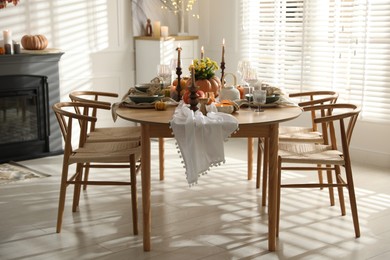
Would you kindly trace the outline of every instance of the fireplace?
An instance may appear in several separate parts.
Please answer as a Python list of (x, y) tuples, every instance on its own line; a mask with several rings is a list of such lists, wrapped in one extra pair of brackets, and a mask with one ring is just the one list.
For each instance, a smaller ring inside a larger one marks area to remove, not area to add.
[(54, 114), (51, 110), (51, 106), (55, 103), (59, 102), (59, 83), (58, 62), (62, 53), (57, 54), (37, 55), (31, 54), (9, 55), (0, 55), (0, 162), (17, 161), (48, 156), (62, 153), (62, 137)]
[(10, 159), (15, 160), (32, 157), (36, 157), (49, 152), (49, 137), (50, 133), (49, 128), (48, 93), (48, 85), (46, 76), (27, 75), (7, 75), (5, 76), (0, 76), (0, 134), (0, 158), (5, 161)]

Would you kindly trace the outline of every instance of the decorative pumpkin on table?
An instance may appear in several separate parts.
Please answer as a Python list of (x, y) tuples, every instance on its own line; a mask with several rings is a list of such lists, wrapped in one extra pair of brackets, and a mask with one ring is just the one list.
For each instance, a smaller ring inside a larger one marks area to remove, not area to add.
[[(217, 63), (209, 58), (205, 58), (200, 60), (196, 59), (193, 60), (193, 64), (195, 72), (195, 86), (199, 87), (199, 90), (203, 91), (204, 93), (213, 92), (216, 98), (217, 97), (222, 86), (221, 81), (216, 75), (215, 77), (215, 71), (219, 69)], [(193, 81), (191, 79), (187, 79), (186, 86), (189, 87)]]
[(39, 35), (24, 35), (21, 40), (21, 43), (24, 49), (29, 50), (43, 50), (48, 46), (48, 42), (47, 38), (43, 35)]
[[(177, 99), (177, 93), (176, 88), (178, 81), (177, 77), (172, 83), (172, 85), (170, 87), (170, 97), (175, 100)], [(182, 97), (187, 89), (187, 85), (186, 83), (189, 78), (188, 77), (182, 77), (180, 81), (181, 91), (181, 95)]]

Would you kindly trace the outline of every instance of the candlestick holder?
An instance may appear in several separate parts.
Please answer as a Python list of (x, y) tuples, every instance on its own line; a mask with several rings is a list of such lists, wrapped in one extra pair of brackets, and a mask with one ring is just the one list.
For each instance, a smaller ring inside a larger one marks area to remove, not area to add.
[[(226, 62), (222, 61), (220, 66), (221, 70), (221, 79), (224, 78), (225, 63)], [(222, 82), (222, 85), (224, 85), (224, 82)]]
[(189, 98), (190, 96), (190, 109), (195, 112), (196, 111), (198, 110), (198, 104), (197, 87), (196, 88), (195, 83), (193, 79), (191, 82), (191, 85), (189, 89), (190, 93)]
[(177, 96), (177, 100), (175, 101), (180, 101), (182, 97), (181, 96), (181, 89), (182, 91), (181, 82), (181, 78), (182, 70), (180, 66), (179, 65), (176, 69), (177, 80), (177, 84), (176, 89), (178, 95)]

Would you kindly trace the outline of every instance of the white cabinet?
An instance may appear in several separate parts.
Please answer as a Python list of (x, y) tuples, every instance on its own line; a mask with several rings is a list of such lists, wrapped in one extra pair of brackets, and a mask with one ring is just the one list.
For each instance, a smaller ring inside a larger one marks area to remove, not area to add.
[(141, 36), (139, 37), (135, 37), (135, 41), (136, 77), (135, 81), (137, 84), (150, 82), (153, 78), (157, 76), (157, 64), (170, 64), (172, 59), (177, 59), (178, 55), (176, 49), (180, 43), (181, 50), (181, 59), (182, 77), (190, 75), (188, 68), (190, 66), (193, 59), (200, 55), (200, 48), (198, 51), (198, 36), (173, 36), (164, 38)]

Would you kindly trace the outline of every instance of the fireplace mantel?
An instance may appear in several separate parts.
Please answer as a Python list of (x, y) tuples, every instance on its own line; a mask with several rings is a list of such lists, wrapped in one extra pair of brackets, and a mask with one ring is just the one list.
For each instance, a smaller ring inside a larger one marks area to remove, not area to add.
[(60, 59), (63, 54), (64, 53), (60, 52), (59, 53), (39, 54), (29, 54), (25, 53), (14, 55), (0, 55), (0, 75), (33, 75), (46, 76), (48, 85), (49, 117), (50, 126), (49, 147), (48, 153), (37, 156), (23, 156), (20, 158), (10, 158), (10, 160), (16, 160), (40, 157), (62, 153), (62, 136), (55, 116), (51, 109), (52, 105), (60, 101), (59, 64)]

